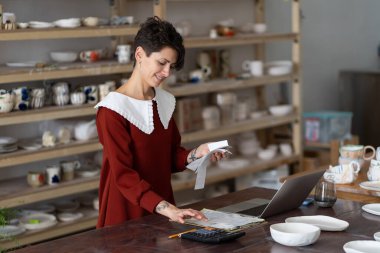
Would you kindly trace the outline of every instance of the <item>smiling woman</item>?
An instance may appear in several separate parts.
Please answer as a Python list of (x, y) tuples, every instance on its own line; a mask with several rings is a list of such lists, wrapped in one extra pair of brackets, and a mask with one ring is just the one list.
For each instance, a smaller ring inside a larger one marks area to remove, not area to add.
[[(182, 38), (175, 29), (171, 23), (161, 20), (156, 16), (143, 23), (135, 38), (133, 49), (134, 53), (134, 67), (130, 79), (115, 91), (110, 93), (97, 105), (97, 127), (100, 141), (103, 146), (103, 163), (101, 172), (99, 192), (99, 215), (97, 228), (117, 224), (152, 213), (159, 213), (174, 221), (184, 223), (184, 218), (189, 216), (199, 219), (206, 219), (201, 212), (191, 209), (180, 209), (175, 206), (173, 192), (171, 184), (171, 173), (184, 171), (187, 164), (203, 156), (209, 152), (208, 145), (204, 144), (190, 151), (181, 147), (181, 137), (172, 116), (175, 108), (176, 101), (173, 95), (159, 88), (161, 84), (169, 75), (172, 69), (180, 70), (183, 66), (185, 51)], [(217, 160), (224, 156), (220, 153), (215, 153), (212, 159)]]

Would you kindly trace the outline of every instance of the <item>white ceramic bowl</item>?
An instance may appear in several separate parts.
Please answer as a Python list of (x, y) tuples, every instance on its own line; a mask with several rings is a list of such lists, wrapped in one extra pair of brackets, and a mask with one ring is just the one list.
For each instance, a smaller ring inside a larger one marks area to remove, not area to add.
[(288, 74), (292, 72), (292, 67), (293, 65), (291, 61), (271, 61), (266, 64), (267, 74), (273, 76), (284, 75)]
[(276, 150), (268, 148), (269, 149), (264, 149), (259, 151), (258, 153), (258, 157), (262, 160), (269, 160), (273, 158), (274, 158), (275, 154), (276, 154)]
[(312, 244), (317, 241), (320, 235), (321, 230), (316, 226), (308, 224), (300, 223), (278, 223), (270, 226), (270, 232), (273, 239), (278, 243), (288, 246), (304, 246)]
[(63, 51), (61, 52), (50, 52), (50, 56), (53, 61), (60, 62), (74, 62), (76, 59), (77, 61), (78, 54), (75, 52), (67, 51)]
[(270, 113), (275, 116), (283, 116), (288, 114), (292, 112), (293, 108), (292, 105), (288, 105), (289, 104), (285, 105), (280, 105), (270, 106), (269, 109)]
[(380, 232), (376, 232), (374, 235), (374, 238), (376, 241), (380, 241)]
[(262, 23), (258, 23), (253, 25), (253, 29), (255, 33), (262, 33), (266, 32), (267, 28), (266, 24)]
[(85, 17), (87, 18), (83, 18), (82, 21), (83, 25), (85, 26), (94, 27), (92, 26), (97, 26), (99, 22), (99, 18), (97, 17)]

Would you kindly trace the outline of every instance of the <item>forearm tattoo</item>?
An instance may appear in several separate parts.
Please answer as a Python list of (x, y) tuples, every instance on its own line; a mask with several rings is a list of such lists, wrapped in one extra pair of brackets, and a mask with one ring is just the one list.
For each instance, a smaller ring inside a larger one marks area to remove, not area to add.
[(159, 212), (167, 208), (168, 206), (169, 208), (169, 203), (165, 201), (163, 201), (157, 205), (156, 208), (156, 212)]

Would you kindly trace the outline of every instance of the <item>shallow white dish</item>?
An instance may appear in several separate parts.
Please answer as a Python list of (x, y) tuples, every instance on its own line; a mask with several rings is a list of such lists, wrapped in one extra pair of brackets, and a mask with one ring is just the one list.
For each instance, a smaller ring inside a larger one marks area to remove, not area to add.
[(54, 21), (55, 26), (62, 28), (75, 28), (80, 26), (81, 24), (81, 22), (79, 18), (70, 18), (66, 19), (62, 19)]
[(313, 225), (302, 223), (278, 223), (270, 226), (270, 232), (273, 239), (277, 242), (284, 245), (289, 246), (304, 246), (312, 244), (318, 240), (321, 231), (319, 227)]
[(286, 223), (304, 223), (314, 225), (318, 227), (323, 231), (342, 231), (346, 229), (349, 225), (349, 223), (343, 220), (338, 219), (333, 217), (321, 215), (314, 215), (312, 216), (304, 216), (290, 217), (285, 220)]
[(36, 213), (26, 216), (25, 216), (20, 219), (20, 223), (21, 223), (23, 227), (29, 230), (45, 229), (54, 226), (57, 222), (56, 218), (54, 215), (41, 213)]
[(31, 140), (29, 141), (23, 141), (18, 144), (19, 147), (23, 149), (32, 151), (34, 150), (38, 150), (42, 148), (42, 145), (41, 140)]
[(222, 160), (218, 162), (218, 167), (222, 169), (227, 169), (225, 170), (241, 168), (249, 165), (250, 161), (246, 159), (239, 159), (238, 158), (234, 159)]
[(265, 149), (258, 151), (258, 154), (257, 155), (259, 159), (264, 160), (268, 160), (273, 159), (276, 154), (276, 150), (268, 148), (269, 149)]
[(75, 172), (75, 173), (78, 177), (82, 177), (86, 178), (87, 177), (91, 177), (95, 176), (99, 174), (100, 170), (96, 169), (77, 169)]
[(361, 188), (369, 190), (380, 191), (380, 181), (364, 181), (366, 182), (361, 182), (359, 185)]
[(32, 28), (38, 29), (45, 28), (50, 28), (54, 27), (54, 24), (52, 23), (47, 22), (35, 21), (30, 21), (29, 23), (29, 27)]
[(0, 146), (15, 144), (18, 140), (17, 139), (12, 137), (8, 137), (4, 136), (5, 137), (0, 137)]
[(376, 241), (380, 241), (380, 232), (376, 232), (374, 235), (374, 238)]
[(36, 67), (34, 66), (38, 63), (33, 61), (32, 61), (29, 61), (25, 62), (8, 62), (7, 61), (6, 66), (11, 67)]
[(77, 220), (83, 217), (83, 213), (79, 212), (74, 213), (68, 212), (65, 212), (61, 213), (57, 215), (59, 220), (63, 222), (69, 222)]
[(285, 104), (287, 105), (280, 105), (270, 106), (269, 109), (270, 113), (275, 116), (281, 116), (286, 115), (292, 112), (293, 108), (292, 105), (291, 105)]
[(55, 52), (50, 52), (50, 56), (53, 61), (60, 62), (73, 62), (77, 60), (78, 55), (76, 52), (68, 51), (59, 51)]
[(267, 71), (268, 75), (274, 76), (285, 75), (291, 73), (292, 69), (292, 65), (293, 65), (291, 61), (271, 61), (266, 64)]
[(343, 248), (346, 253), (379, 253), (380, 251), (380, 242), (369, 240), (358, 240), (356, 241), (351, 241), (344, 244)]
[(23, 233), (27, 230), (25, 228), (17, 226), (11, 225), (7, 225), (5, 226), (0, 226), (0, 238), (3, 237), (9, 237), (18, 235)]
[(362, 210), (363, 210), (369, 213), (376, 215), (380, 215), (380, 203), (373, 203), (371, 204), (367, 204), (362, 206)]

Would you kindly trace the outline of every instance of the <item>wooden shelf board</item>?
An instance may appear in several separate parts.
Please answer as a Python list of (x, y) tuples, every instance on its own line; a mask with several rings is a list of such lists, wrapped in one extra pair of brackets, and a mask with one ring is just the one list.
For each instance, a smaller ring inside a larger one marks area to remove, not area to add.
[(19, 29), (11, 31), (1, 30), (0, 33), (0, 41), (11, 41), (30, 40), (53, 39), (78, 38), (104, 37), (117, 36), (135, 36), (139, 28), (138, 25), (128, 26), (130, 25), (125, 25), (121, 26), (107, 26), (89, 27), (67, 28), (60, 28), (38, 29)]
[(274, 84), (278, 83), (292, 80), (293, 76), (292, 73), (288, 75), (276, 76), (264, 76), (260, 78), (254, 78), (243, 80), (231, 79), (227, 79), (213, 80), (208, 82), (204, 82), (195, 84), (189, 83), (179, 86), (167, 86), (164, 88), (175, 96), (185, 96), (215, 92), (241, 89), (262, 86), (270, 84)]
[(37, 68), (29, 67), (21, 68), (2, 66), (0, 68), (0, 84), (9, 83), (31, 81), (44, 80), (65, 78), (69, 78), (89, 76), (93, 76), (124, 73), (131, 72), (133, 68), (131, 64), (121, 64), (116, 61), (102, 61), (91, 63), (76, 62), (69, 64), (62, 64), (52, 65), (47, 67), (41, 68)]
[(186, 48), (215, 47), (227, 46), (246, 45), (257, 44), (269, 42), (289, 40), (289, 41), (297, 39), (297, 34), (295, 33), (275, 34), (265, 33), (263, 34), (238, 34), (232, 37), (220, 37), (213, 39), (206, 37), (190, 37), (184, 39), (184, 44)]
[(330, 145), (329, 141), (328, 143), (312, 142), (308, 142), (304, 144), (305, 148), (318, 148), (329, 149), (331, 145)]
[(0, 114), (0, 126), (20, 124), (23, 124), (32, 122), (36, 122), (46, 120), (58, 119), (78, 117), (84, 116), (95, 115), (96, 111), (93, 104), (86, 104), (79, 106), (74, 105), (58, 106), (52, 106), (44, 107), (39, 109), (35, 109), (24, 111), (16, 111), (8, 113)]
[(89, 141), (73, 141), (68, 144), (60, 144), (53, 148), (43, 148), (39, 150), (34, 151), (20, 150), (10, 153), (0, 154), (0, 168), (30, 163), (31, 162), (35, 162), (74, 155), (97, 151), (102, 149), (101, 145), (97, 139)]
[(59, 183), (59, 184), (54, 186), (46, 185), (37, 188), (33, 188), (27, 184), (26, 176), (20, 177), (1, 181), (0, 188), (0, 207), (5, 208), (10, 208), (18, 206), (30, 204), (36, 202), (57, 198), (66, 196), (74, 194), (98, 189), (99, 181), (99, 176), (97, 176), (86, 178), (77, 178), (73, 180), (66, 182)]
[[(300, 156), (296, 154), (289, 156), (279, 156), (275, 158), (268, 161), (264, 161), (257, 159), (251, 159), (251, 163), (249, 166), (245, 167), (228, 170), (226, 169), (215, 168), (211, 168), (207, 171), (207, 175), (205, 184), (207, 185), (223, 181), (228, 179), (232, 179), (236, 177), (265, 170), (268, 169), (277, 167), (281, 165), (286, 164), (295, 163), (300, 161)], [(193, 189), (195, 184), (195, 178), (188, 180), (172, 180), (173, 191), (178, 191), (188, 189)]]
[(73, 222), (59, 222), (53, 227), (40, 231), (28, 231), (20, 235), (15, 237), (14, 240), (2, 241), (1, 244), (2, 249), (10, 249), (30, 244), (42, 241), (77, 232), (83, 231), (88, 229), (95, 228), (97, 220), (97, 212), (94, 210), (84, 210), (86, 211), (80, 210), (84, 214), (84, 218)]
[(295, 122), (299, 117), (295, 114), (290, 114), (285, 116), (267, 116), (252, 120), (247, 120), (235, 123), (231, 125), (221, 126), (220, 128), (208, 130), (202, 130), (194, 132), (186, 133), (182, 133), (182, 143), (189, 143), (204, 140), (222, 137), (223, 136), (237, 134), (243, 132), (273, 127), (291, 123)]

